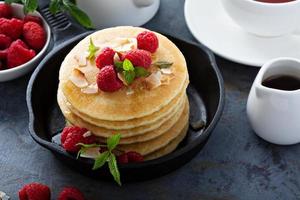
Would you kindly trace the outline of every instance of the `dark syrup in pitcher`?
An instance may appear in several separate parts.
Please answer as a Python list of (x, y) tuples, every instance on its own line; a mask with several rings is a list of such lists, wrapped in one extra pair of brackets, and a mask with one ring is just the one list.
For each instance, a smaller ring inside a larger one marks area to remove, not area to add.
[(275, 89), (291, 91), (300, 89), (300, 78), (295, 77), (286, 75), (278, 75), (276, 76), (272, 76), (264, 80), (262, 83), (263, 86)]

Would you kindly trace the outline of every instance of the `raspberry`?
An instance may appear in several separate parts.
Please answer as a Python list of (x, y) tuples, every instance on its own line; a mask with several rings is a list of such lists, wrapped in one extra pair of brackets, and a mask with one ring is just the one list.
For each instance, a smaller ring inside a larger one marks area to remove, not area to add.
[(33, 58), (36, 54), (34, 50), (31, 50), (26, 48), (27, 46), (20, 40), (16, 40), (16, 41), (12, 43), (7, 51), (7, 66), (8, 68), (12, 68), (23, 64), (27, 62)]
[(137, 66), (146, 68), (146, 69), (150, 67), (152, 61), (151, 58), (151, 53), (147, 51), (138, 49), (136, 49), (128, 51), (125, 55), (121, 56), (121, 58), (122, 60), (127, 59), (131, 61), (134, 66)]
[(21, 36), (23, 27), (23, 21), (20, 20), (15, 18), (10, 19), (0, 18), (0, 34), (3, 34), (9, 37), (13, 40), (15, 40), (19, 38)]
[(3, 50), (0, 50), (0, 60), (6, 60), (7, 58), (7, 49)]
[(0, 60), (0, 71), (4, 69), (4, 65)]
[(43, 22), (41, 18), (37, 16), (30, 15), (26, 15), (23, 19), (24, 23), (29, 22), (34, 22), (42, 26), (43, 24)]
[(19, 191), (19, 199), (22, 200), (50, 200), (50, 196), (51, 196), (49, 187), (45, 185), (38, 183), (31, 183), (26, 185), (20, 190)]
[(106, 47), (106, 49), (105, 47), (97, 57), (96, 60), (96, 66), (100, 69), (101, 69), (106, 66), (109, 65), (113, 65), (114, 63), (114, 59), (115, 51), (112, 49), (108, 47)]
[(109, 65), (104, 67), (100, 70), (100, 71), (97, 76), (97, 84), (99, 89), (105, 92), (114, 92), (122, 88), (123, 84), (117, 77), (115, 70), (113, 65)]
[(29, 46), (36, 50), (41, 50), (45, 44), (46, 42), (46, 33), (42, 27), (38, 24), (34, 22), (26, 22), (23, 27), (23, 36), (25, 40)]
[(0, 34), (0, 49), (5, 49), (9, 47), (12, 42), (11, 38), (3, 34)]
[(83, 194), (82, 194), (80, 190), (74, 187), (65, 187), (60, 193), (58, 199), (59, 200), (85, 200), (85, 198)]
[(13, 14), (12, 8), (9, 4), (1, 3), (0, 6), (0, 18), (11, 18)]
[(89, 144), (95, 143), (96, 139), (96, 137), (92, 135), (93, 136), (84, 137), (84, 132), (85, 134), (88, 130), (86, 128), (82, 128), (75, 126), (71, 126), (73, 127), (68, 127), (64, 128), (64, 129), (61, 136), (61, 143), (63, 147), (66, 151), (74, 153), (79, 151), (80, 150), (80, 146), (77, 145), (78, 143)]
[(145, 31), (139, 34), (138, 33), (137, 39), (137, 43), (138, 49), (141, 49), (149, 51), (149, 52), (154, 53), (157, 49), (159, 45), (159, 42), (157, 37), (153, 32), (147, 31)]
[(135, 163), (139, 162), (143, 162), (144, 159), (142, 155), (138, 153), (133, 151), (130, 151), (126, 153), (128, 157), (129, 162), (133, 162)]
[(127, 153), (122, 153), (124, 154), (119, 155), (117, 158), (118, 163), (121, 164), (126, 164), (130, 161), (128, 161), (128, 157)]

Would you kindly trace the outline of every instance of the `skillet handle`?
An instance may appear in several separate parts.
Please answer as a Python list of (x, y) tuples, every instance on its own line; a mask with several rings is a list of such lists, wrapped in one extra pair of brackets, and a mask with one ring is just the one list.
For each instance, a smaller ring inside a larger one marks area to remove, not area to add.
[(49, 10), (49, 1), (43, 0), (44, 1), (39, 1), (39, 11), (40, 13), (45, 19), (51, 28), (53, 38), (54, 46), (54, 47), (59, 45), (60, 44), (64, 41), (74, 37), (74, 36), (78, 35), (87, 31), (88, 30), (84, 28), (78, 24), (70, 20), (66, 15), (62, 13), (58, 13), (54, 16)]

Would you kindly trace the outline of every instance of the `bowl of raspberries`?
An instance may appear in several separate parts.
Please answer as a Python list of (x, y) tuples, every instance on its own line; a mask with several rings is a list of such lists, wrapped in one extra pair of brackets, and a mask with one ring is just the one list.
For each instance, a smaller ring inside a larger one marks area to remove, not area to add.
[(37, 12), (32, 13), (25, 15), (23, 11), (23, 5), (14, 3), (12, 4), (7, 4), (3, 2), (0, 2), (0, 82), (12, 80), (17, 78), (29, 72), (36, 67), (45, 54), (50, 41), (50, 28), (42, 16)]

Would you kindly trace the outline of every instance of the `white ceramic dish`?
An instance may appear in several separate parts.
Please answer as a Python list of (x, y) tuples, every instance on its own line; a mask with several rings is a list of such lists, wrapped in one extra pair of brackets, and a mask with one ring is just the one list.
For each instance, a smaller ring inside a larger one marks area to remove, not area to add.
[(300, 89), (291, 91), (269, 88), (262, 85), (262, 81), (273, 76), (279, 76), (286, 75), (300, 78), (300, 60), (289, 58), (277, 58), (266, 63), (260, 70), (253, 84), (248, 98), (247, 107), (247, 114), (251, 125), (257, 135), (269, 142), (282, 145), (288, 145), (295, 144), (300, 142), (300, 120)]
[(197, 40), (209, 48), (218, 55), (235, 62), (247, 65), (260, 67), (269, 60), (280, 57), (291, 57), (300, 59), (300, 35), (295, 35), (291, 34), (280, 37), (266, 38), (268, 37), (260, 37), (245, 31), (230, 18), (223, 7), (221, 0), (211, 0), (207, 1), (191, 0), (185, 0), (185, 16), (188, 27)]
[[(38, 12), (35, 12), (31, 14), (37, 16), (39, 16), (43, 21), (43, 25), (45, 30), (47, 34), (47, 39), (45, 44), (42, 50), (32, 59), (26, 63), (17, 67), (9, 69), (1, 70), (0, 71), (0, 82), (2, 82), (12, 80), (24, 75), (34, 69), (38, 64), (45, 54), (50, 42), (51, 32), (50, 28), (46, 21), (45, 20)], [(12, 4), (14, 15), (15, 17), (19, 18), (23, 18), (24, 16), (23, 9), (23, 5), (13, 3), (15, 4)]]

